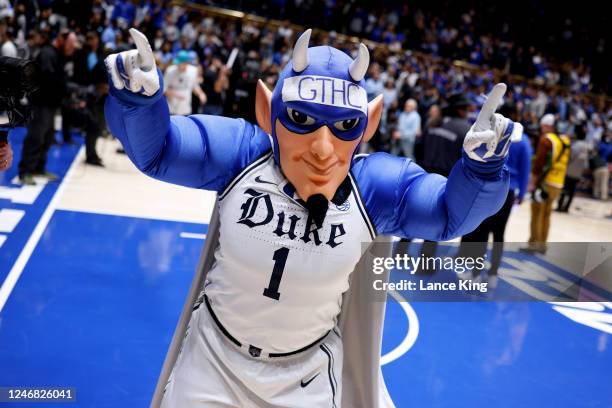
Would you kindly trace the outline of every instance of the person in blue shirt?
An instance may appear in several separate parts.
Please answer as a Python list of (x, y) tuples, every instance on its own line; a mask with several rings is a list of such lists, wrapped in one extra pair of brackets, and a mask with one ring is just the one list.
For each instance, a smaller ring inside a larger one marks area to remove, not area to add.
[[(531, 158), (533, 153), (529, 139), (526, 134), (522, 134), (520, 140), (511, 143), (507, 164), (510, 176), (510, 183), (509, 190), (502, 208), (495, 214), (483, 221), (474, 231), (463, 236), (461, 242), (462, 244), (459, 251), (459, 256), (479, 257), (484, 255), (487, 250), (489, 235), (493, 235), (493, 247), (488, 276), (489, 287), (494, 288), (497, 284), (497, 272), (501, 262), (503, 253), (505, 229), (514, 204), (521, 204), (527, 192), (529, 177), (531, 170)], [(514, 120), (518, 120), (518, 112), (514, 104), (505, 104), (499, 109), (501, 114)], [(473, 268), (471, 278), (479, 280), (482, 270)]]
[(421, 118), (417, 110), (417, 102), (413, 99), (409, 99), (405, 102), (404, 109), (398, 118), (397, 129), (399, 133), (399, 148), (397, 154), (401, 154), (402, 156), (414, 159), (414, 147), (417, 137), (421, 135)]

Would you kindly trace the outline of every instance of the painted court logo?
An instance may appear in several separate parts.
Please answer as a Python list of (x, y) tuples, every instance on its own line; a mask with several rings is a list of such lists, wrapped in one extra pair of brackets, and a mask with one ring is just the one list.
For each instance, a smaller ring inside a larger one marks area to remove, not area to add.
[(553, 309), (576, 323), (582, 324), (605, 333), (612, 334), (612, 302), (551, 302)]

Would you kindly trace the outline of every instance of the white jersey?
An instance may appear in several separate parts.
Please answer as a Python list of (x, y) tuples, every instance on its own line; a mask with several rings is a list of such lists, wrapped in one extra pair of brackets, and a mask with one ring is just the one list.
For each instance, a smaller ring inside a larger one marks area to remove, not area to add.
[(170, 90), (179, 96), (167, 96), (170, 113), (176, 115), (188, 115), (192, 113), (192, 96), (193, 90), (198, 84), (198, 72), (197, 67), (189, 64), (184, 72), (180, 72), (178, 65), (172, 65), (166, 69), (164, 77), (164, 85), (166, 90)]
[(214, 312), (225, 329), (241, 343), (253, 345), (267, 352), (284, 353), (297, 350), (319, 339), (335, 326), (341, 306), (342, 294), (349, 288), (349, 277), (367, 245), (374, 237), (374, 230), (368, 218), (352, 178), (352, 190), (342, 205), (330, 204), (323, 226), (318, 230), (314, 224), (308, 225), (308, 212), (291, 190), (270, 152), (247, 167), (233, 180), (219, 198), (220, 224), (219, 245), (215, 253), (215, 263), (208, 274), (205, 290)]

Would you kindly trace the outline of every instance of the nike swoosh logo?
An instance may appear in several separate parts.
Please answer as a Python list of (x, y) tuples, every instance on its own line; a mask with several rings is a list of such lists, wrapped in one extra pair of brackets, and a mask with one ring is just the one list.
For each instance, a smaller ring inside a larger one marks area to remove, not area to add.
[(309, 380), (305, 382), (303, 379), (301, 382), (301, 387), (304, 388), (308, 386), (320, 373), (318, 373), (315, 375)]
[(259, 177), (261, 176), (257, 176), (255, 179), (256, 182), (261, 183), (276, 185), (277, 183), (272, 182), (263, 180)]

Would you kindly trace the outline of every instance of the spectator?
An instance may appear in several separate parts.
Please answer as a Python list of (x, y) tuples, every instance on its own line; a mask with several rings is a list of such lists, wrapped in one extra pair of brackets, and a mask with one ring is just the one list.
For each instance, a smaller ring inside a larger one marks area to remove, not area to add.
[(396, 80), (391, 77), (385, 82), (385, 86), (382, 93), (383, 97), (383, 103), (385, 107), (389, 107), (393, 105), (396, 101), (398, 97), (398, 91), (396, 87)]
[(111, 19), (112, 21), (116, 21), (118, 26), (123, 28), (130, 27), (136, 15), (136, 8), (132, 0), (116, 0), (114, 5), (113, 12)]
[(204, 84), (203, 82), (204, 92), (208, 98), (203, 110), (203, 113), (213, 115), (221, 115), (223, 112), (224, 96), (229, 87), (229, 79), (228, 77), (229, 71), (218, 57), (213, 57), (212, 61), (206, 69), (204, 75)]
[(293, 35), (293, 31), (290, 25), (290, 21), (288, 20), (284, 20), (278, 30), (278, 35), (286, 40), (289, 40)]
[(111, 21), (107, 26), (106, 26), (102, 32), (101, 36), (101, 40), (105, 46), (109, 48), (114, 49), (116, 48), (116, 42), (117, 32), (114, 27), (114, 26)]
[(442, 114), (441, 110), (439, 106), (434, 104), (435, 105), (431, 105), (428, 111), (427, 115), (427, 119), (425, 127), (427, 129), (434, 127), (438, 127), (441, 125), (442, 121)]
[(31, 101), (33, 115), (28, 125), (27, 134), (24, 140), (21, 159), (19, 166), (19, 177), (21, 182), (26, 185), (35, 185), (33, 175), (39, 175), (45, 177), (51, 181), (57, 180), (58, 176), (46, 170), (47, 153), (54, 140), (54, 114), (60, 106), (66, 93), (66, 79), (64, 71), (65, 58), (71, 57), (74, 53), (77, 40), (74, 32), (63, 31), (51, 42), (44, 42), (35, 60), (39, 67), (40, 77), (40, 87), (32, 96)]
[(16, 46), (12, 39), (11, 30), (8, 26), (0, 21), (0, 56), (4, 56), (9, 57), (16, 58), (18, 55)]
[(417, 102), (413, 99), (409, 99), (405, 103), (403, 112), (399, 115), (397, 129), (398, 127), (399, 139), (399, 146), (397, 154), (414, 159), (414, 145), (417, 137), (421, 136), (421, 118), (417, 111)]
[(448, 177), (453, 166), (460, 159), (462, 150), (463, 140), (471, 125), (467, 119), (468, 113), (473, 105), (471, 101), (462, 95), (457, 94), (450, 97), (447, 104), (443, 109), (444, 117), (441, 124), (437, 127), (432, 127), (427, 129), (422, 138), (424, 156), (421, 164), (426, 171), (439, 174)]
[(168, 13), (165, 17), (163, 28), (164, 35), (167, 39), (169, 41), (173, 43), (177, 41), (180, 37), (180, 33), (174, 21), (172, 14)]
[(187, 50), (180, 50), (174, 60), (174, 64), (167, 68), (164, 77), (165, 93), (171, 114), (178, 115), (188, 115), (192, 113), (192, 94), (195, 93), (203, 106), (206, 102), (206, 96), (199, 85), (199, 76), (197, 67), (190, 64), (192, 58)]
[(537, 252), (546, 253), (547, 247), (547, 241), (550, 224), (550, 216), (552, 205), (558, 198), (562, 190), (570, 153), (570, 141), (566, 135), (558, 136), (555, 132), (555, 119), (553, 114), (545, 114), (540, 121), (541, 134), (538, 144), (530, 178), (529, 191), (533, 193), (533, 197), (531, 205), (531, 221), (529, 245), (521, 250), (530, 253)]
[[(425, 111), (427, 111), (434, 105), (441, 105), (442, 103), (439, 90), (434, 86), (426, 82), (425, 81), (425, 86), (421, 94), (418, 105)], [(464, 119), (468, 117), (466, 115)]]
[(587, 140), (591, 145), (594, 149), (598, 145), (600, 141), (601, 141), (605, 131), (603, 125), (602, 121), (599, 115), (593, 114), (591, 117), (591, 121), (589, 121), (587, 127), (588, 127), (587, 134)]
[[(596, 41), (585, 42), (599, 45), (593, 52), (583, 52), (573, 43), (574, 51), (559, 56), (562, 50), (547, 46), (547, 53), (542, 52), (544, 44), (540, 41), (524, 43), (520, 36), (482, 26), (478, 11), (460, 12), (452, 5), (433, 14), (431, 5), (420, 4), (414, 7), (389, 7), (367, 10), (350, 2), (325, 2), (321, 0), (309, 0), (311, 13), (301, 13), (302, 1), (290, 0), (275, 9), (265, 4), (249, 4), (224, 0), (214, 3), (222, 7), (248, 7), (267, 16), (277, 14), (286, 21), (270, 25), (247, 18), (240, 21), (201, 15), (197, 12), (190, 12), (165, 0), (92, 0), (74, 1), (0, 0), (0, 20), (4, 20), (18, 55), (34, 58), (39, 50), (38, 31), (48, 37), (63, 24), (70, 24), (79, 34), (94, 30), (101, 38), (100, 50), (104, 48), (117, 52), (133, 48), (126, 30), (131, 25), (137, 25), (151, 41), (160, 68), (164, 71), (181, 49), (192, 48), (205, 67), (203, 87), (208, 100), (203, 112), (214, 114), (221, 111), (230, 116), (251, 115), (253, 89), (258, 77), (273, 86), (280, 68), (288, 60), (296, 33), (292, 23), (333, 27), (343, 34), (350, 30), (361, 37), (388, 43), (382, 47), (369, 43), (372, 60), (367, 92), (370, 99), (382, 93), (385, 97), (385, 114), (376, 135), (369, 145), (378, 150), (389, 150), (389, 141), (399, 135), (398, 124), (406, 99), (418, 100), (418, 111), (423, 119), (424, 130), (443, 127), (436, 106), (446, 105), (451, 95), (462, 94), (477, 105), (499, 75), (520, 74), (528, 77), (505, 76), (500, 79), (508, 84), (507, 100), (515, 103), (527, 133), (537, 140), (539, 113), (556, 114), (560, 133), (571, 132), (578, 123), (586, 122), (588, 129), (587, 140), (593, 140), (592, 148), (605, 136), (606, 127), (612, 115), (612, 104), (604, 97), (595, 101), (587, 92), (606, 90), (608, 76), (605, 70), (605, 48)], [(323, 42), (350, 52), (355, 46), (334, 32), (321, 33)], [(229, 77), (219, 70), (234, 46), (241, 51)], [(423, 163), (423, 143), (417, 138), (414, 154)], [(75, 56), (75, 73), (84, 72), (76, 64), (87, 65), (87, 61)], [(503, 9), (493, 5), (486, 11), (498, 16)], [(580, 41), (586, 41), (584, 35), (599, 35), (587, 27)], [(580, 56), (580, 63), (566, 62), (568, 56)], [(516, 21), (517, 15), (504, 15), (508, 22)], [(593, 60), (596, 53), (601, 63), (595, 67)], [(454, 63), (453, 58), (476, 64)], [(553, 33), (556, 27), (551, 23), (546, 29)], [(195, 113), (198, 100), (192, 97)], [(553, 38), (539, 35), (536, 39)], [(410, 46), (402, 51), (401, 44)], [(102, 130), (103, 124), (96, 115)], [(538, 82), (530, 81), (537, 76)]]
[(538, 117), (542, 117), (545, 113), (548, 102), (548, 98), (542, 89), (538, 89), (536, 98), (531, 102), (531, 109), (534, 114)]
[(396, 82), (394, 78), (390, 75), (388, 75), (388, 79), (385, 81), (385, 85), (382, 92), (383, 98), (383, 109), (380, 126), (381, 132), (388, 134), (390, 129), (388, 122), (388, 116), (389, 110), (396, 110), (398, 105), (397, 102), (398, 95), (398, 91), (396, 87)]
[(8, 0), (0, 0), (0, 19), (5, 18), (12, 18), (14, 14), (14, 10), (13, 9), (10, 1)]
[(569, 162), (562, 192), (558, 202), (558, 206), (556, 210), (560, 212), (568, 212), (575, 193), (576, 187), (584, 172), (588, 168), (589, 152), (589, 144), (586, 140), (585, 124), (576, 126), (574, 131), (575, 135), (575, 140), (571, 145)]
[(593, 177), (594, 181), (593, 188), (593, 197), (602, 200), (607, 200), (610, 174), (609, 164), (612, 160), (612, 141), (610, 135), (606, 139), (602, 140), (598, 145), (592, 160)]
[[(459, 94), (455, 94), (448, 98), (448, 103), (443, 109), (444, 117), (439, 127), (433, 127), (426, 130), (421, 139), (423, 154), (423, 158), (421, 164), (426, 171), (448, 177), (453, 166), (461, 158), (463, 141), (471, 126), (467, 120), (468, 112), (473, 105), (471, 101), (464, 96)], [(437, 246), (437, 242), (425, 241), (421, 250), (422, 255), (426, 257), (431, 257), (435, 256)], [(432, 273), (435, 271), (427, 270), (423, 270), (419, 273)]]
[(174, 59), (174, 55), (172, 51), (172, 43), (168, 41), (164, 41), (161, 46), (160, 49), (155, 52), (155, 56), (160, 65), (160, 69), (164, 69), (170, 65)]
[(373, 63), (370, 69), (370, 77), (366, 80), (365, 87), (367, 94), (368, 100), (371, 100), (383, 93), (384, 87), (384, 83), (381, 77), (380, 67), (377, 63)]
[(103, 92), (98, 88), (101, 81), (107, 82), (105, 76), (100, 77), (99, 72), (103, 64), (103, 56), (98, 33), (92, 31), (87, 33), (85, 46), (75, 52), (74, 59), (74, 66), (72, 79), (81, 89), (76, 90), (75, 98), (64, 103), (62, 110), (62, 130), (64, 143), (72, 143), (70, 128), (72, 124), (83, 127), (85, 131), (86, 157), (86, 163), (97, 166), (102, 166), (102, 161), (96, 151), (96, 142), (101, 133), (101, 129), (105, 126), (105, 122), (102, 110), (104, 101)]

